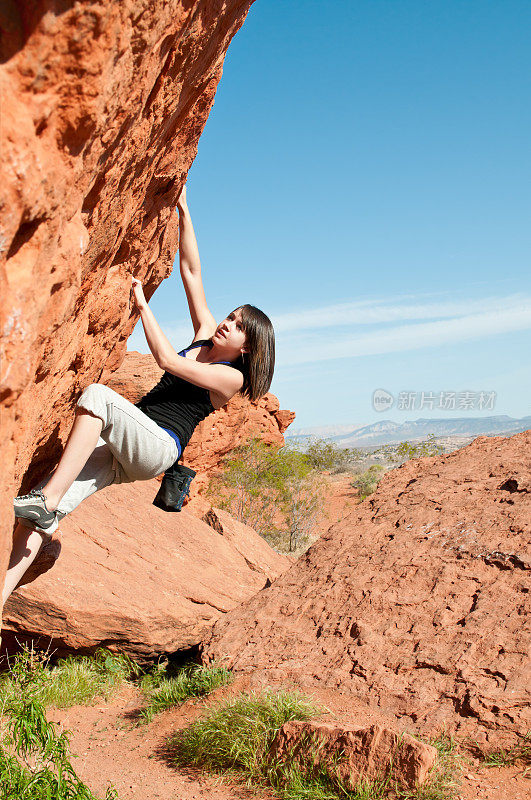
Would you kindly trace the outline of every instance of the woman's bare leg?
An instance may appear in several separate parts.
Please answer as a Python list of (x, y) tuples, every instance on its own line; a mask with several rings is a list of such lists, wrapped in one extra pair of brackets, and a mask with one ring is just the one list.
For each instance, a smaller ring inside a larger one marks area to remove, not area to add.
[(43, 540), (41, 534), (36, 531), (30, 530), (21, 524), (17, 524), (14, 534), (13, 541), (13, 547), (7, 572), (5, 578), (4, 586), (2, 596), (2, 604), (6, 604), (5, 603), (15, 588), (26, 571), (35, 559), (41, 547)]
[(49, 511), (54, 511), (62, 498), (74, 481), (96, 447), (103, 425), (102, 420), (82, 408), (77, 408), (75, 420), (63, 453), (56, 469), (42, 490), (46, 500), (46, 506)]

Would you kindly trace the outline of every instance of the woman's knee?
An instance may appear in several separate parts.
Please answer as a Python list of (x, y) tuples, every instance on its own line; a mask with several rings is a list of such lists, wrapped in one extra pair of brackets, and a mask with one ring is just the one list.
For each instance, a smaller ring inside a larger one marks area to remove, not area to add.
[(108, 405), (111, 399), (111, 394), (113, 391), (103, 384), (93, 383), (86, 387), (79, 399), (77, 403), (77, 407), (89, 412), (98, 417), (102, 420), (104, 428), (108, 423)]

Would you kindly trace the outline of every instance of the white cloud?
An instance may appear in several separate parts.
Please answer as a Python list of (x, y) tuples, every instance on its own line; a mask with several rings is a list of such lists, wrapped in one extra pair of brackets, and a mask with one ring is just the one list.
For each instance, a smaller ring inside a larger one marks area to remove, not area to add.
[(325, 341), (322, 336), (309, 335), (292, 337), (287, 342), (282, 335), (279, 342), (279, 365), (290, 365), (344, 358), (350, 358), (453, 344), (471, 340), (484, 338), (509, 332), (531, 329), (531, 301), (519, 301), (497, 309), (491, 308), (480, 313), (472, 313), (453, 318), (408, 325), (388, 327), (358, 334), (327, 336)]
[(402, 320), (436, 319), (458, 317), (465, 314), (495, 311), (524, 303), (531, 304), (531, 298), (520, 295), (512, 295), (503, 298), (497, 297), (489, 297), (475, 300), (443, 301), (428, 303), (403, 303), (404, 297), (394, 302), (378, 299), (344, 303), (276, 315), (272, 318), (276, 333), (331, 327), (390, 323)]

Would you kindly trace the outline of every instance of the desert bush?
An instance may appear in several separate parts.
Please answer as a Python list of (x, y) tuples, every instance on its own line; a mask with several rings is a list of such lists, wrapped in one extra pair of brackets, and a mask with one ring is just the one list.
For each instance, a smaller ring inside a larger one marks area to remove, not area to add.
[(414, 443), (406, 441), (396, 444), (385, 445), (374, 451), (374, 454), (382, 454), (389, 462), (402, 464), (411, 459), (425, 457), (432, 457), (443, 453), (444, 449), (441, 445), (437, 443), (433, 434), (431, 434), (423, 441)]
[(313, 440), (309, 443), (305, 451), (305, 454), (313, 468), (320, 471), (343, 472), (350, 468), (364, 456), (361, 450), (349, 448), (341, 448), (332, 441), (320, 438)]
[(326, 486), (324, 476), (318, 476), (307, 455), (289, 446), (279, 447), (267, 445), (259, 439), (253, 438), (237, 448), (225, 459), (223, 472), (210, 480), (208, 493), (213, 503), (229, 511), (233, 516), (251, 527), (277, 548), (293, 552), (305, 543), (322, 515), (322, 494)]
[[(40, 666), (36, 666), (34, 655), (26, 649), (15, 658), (11, 669), (9, 694), (5, 696), (1, 711), (6, 730), (0, 743), (0, 800), (86, 800), (97, 800), (77, 776), (70, 762), (68, 733), (64, 731), (59, 734), (55, 725), (47, 720), (41, 698), (42, 692), (41, 679), (43, 671)], [(117, 800), (116, 793), (112, 787), (107, 790), (106, 800)]]
[(317, 714), (318, 710), (310, 700), (296, 692), (266, 690), (261, 693), (244, 694), (219, 704), (209, 711), (207, 715), (176, 735), (168, 744), (175, 764), (200, 766), (215, 771), (235, 770), (244, 774), (247, 778), (262, 781), (268, 770), (268, 750), (277, 731), (286, 721), (307, 719)]
[(351, 484), (354, 488), (358, 489), (361, 500), (373, 493), (376, 489), (379, 481), (385, 472), (385, 468), (380, 465), (372, 465), (368, 470), (360, 474)]
[(140, 713), (140, 718), (145, 722), (150, 722), (155, 714), (167, 709), (181, 704), (191, 697), (205, 696), (220, 686), (231, 683), (233, 679), (231, 671), (223, 667), (214, 665), (206, 668), (196, 664), (189, 664), (182, 667), (173, 676), (167, 663), (156, 667), (141, 678), (140, 686), (147, 700), (147, 705)]

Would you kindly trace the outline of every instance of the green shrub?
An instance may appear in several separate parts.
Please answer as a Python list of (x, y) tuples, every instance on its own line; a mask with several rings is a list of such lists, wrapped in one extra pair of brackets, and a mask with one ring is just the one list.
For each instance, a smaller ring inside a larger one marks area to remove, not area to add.
[(262, 781), (269, 768), (267, 754), (272, 741), (280, 726), (289, 720), (309, 718), (319, 712), (310, 701), (296, 692), (266, 690), (261, 693), (242, 694), (238, 697), (217, 705), (205, 717), (179, 733), (169, 743), (175, 764), (202, 766), (214, 771), (236, 770), (250, 779)]
[(239, 446), (224, 460), (224, 472), (210, 480), (208, 492), (214, 504), (229, 511), (235, 518), (250, 526), (278, 549), (293, 552), (305, 544), (322, 515), (322, 494), (326, 489), (325, 479), (316, 473), (307, 455), (289, 446), (279, 447), (267, 445), (259, 439), (254, 438)]
[(372, 465), (368, 470), (358, 476), (355, 480), (351, 482), (352, 487), (358, 489), (361, 499), (364, 499), (375, 491), (380, 480), (385, 472), (385, 468), (380, 465)]
[(145, 722), (149, 722), (155, 714), (167, 709), (181, 704), (191, 697), (203, 696), (208, 694), (220, 686), (230, 684), (233, 679), (232, 673), (226, 668), (214, 665), (209, 667), (203, 667), (193, 664), (183, 666), (175, 675), (169, 675), (167, 665), (156, 668), (141, 679), (140, 686), (148, 702), (146, 708), (141, 711), (140, 716)]
[[(69, 760), (69, 741), (67, 732), (58, 733), (55, 725), (47, 720), (40, 696), (42, 689), (39, 676), (36, 680), (36, 674), (43, 675), (40, 667), (35, 668), (35, 656), (26, 649), (15, 658), (10, 675), (10, 694), (3, 699), (2, 716), (7, 728), (0, 745), (0, 800), (86, 800), (96, 800), (93, 794), (78, 778)], [(108, 788), (105, 800), (118, 800), (113, 788)]]
[(389, 462), (401, 464), (409, 460), (416, 458), (437, 456), (444, 452), (444, 448), (440, 444), (436, 442), (434, 434), (430, 434), (425, 441), (414, 443), (407, 441), (396, 444), (391, 444), (383, 446), (374, 451), (374, 454), (379, 454), (384, 456)]
[(322, 438), (311, 441), (304, 452), (313, 468), (320, 471), (324, 470), (338, 472), (346, 471), (363, 457), (363, 451), (358, 449), (342, 448), (331, 441)]

